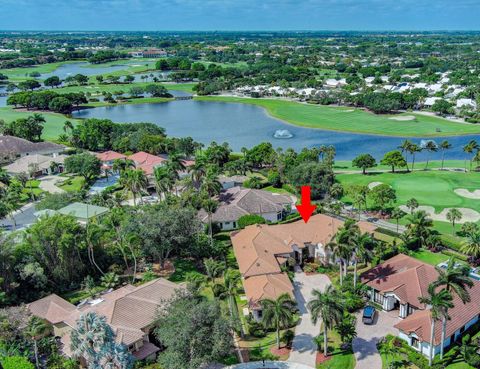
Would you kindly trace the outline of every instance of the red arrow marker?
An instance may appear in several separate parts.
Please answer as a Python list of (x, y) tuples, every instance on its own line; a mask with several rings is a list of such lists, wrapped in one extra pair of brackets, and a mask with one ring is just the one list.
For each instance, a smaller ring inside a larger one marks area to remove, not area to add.
[(311, 204), (311, 190), (310, 186), (302, 186), (301, 189), (301, 204), (295, 206), (302, 217), (305, 223), (307, 223), (316, 207), (318, 206)]

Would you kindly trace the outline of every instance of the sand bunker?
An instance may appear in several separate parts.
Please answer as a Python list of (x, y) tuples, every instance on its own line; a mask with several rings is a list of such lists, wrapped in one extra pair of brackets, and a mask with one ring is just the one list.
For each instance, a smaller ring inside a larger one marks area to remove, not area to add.
[(411, 115), (404, 115), (400, 116), (396, 116), (388, 118), (388, 119), (392, 120), (401, 121), (411, 121), (416, 119), (416, 117)]
[(459, 196), (471, 199), (480, 199), (480, 190), (478, 190), (470, 191), (466, 189), (461, 188), (459, 189), (455, 189), (454, 192)]
[(368, 188), (371, 189), (372, 189), (378, 186), (383, 184), (383, 182), (372, 182), (368, 184)]
[[(415, 211), (421, 210), (425, 211), (432, 220), (442, 221), (449, 222), (446, 216), (448, 212), (451, 208), (447, 208), (443, 209), (439, 214), (435, 213), (435, 209), (430, 206), (419, 206)], [(458, 224), (462, 224), (466, 222), (478, 222), (480, 219), (480, 213), (475, 210), (468, 208), (457, 208), (462, 214), (462, 220), (455, 222)], [(399, 208), (407, 213), (410, 213), (409, 209), (405, 205), (403, 205)]]
[(340, 112), (346, 113), (350, 113), (355, 111), (355, 109), (347, 109), (345, 110), (340, 110)]

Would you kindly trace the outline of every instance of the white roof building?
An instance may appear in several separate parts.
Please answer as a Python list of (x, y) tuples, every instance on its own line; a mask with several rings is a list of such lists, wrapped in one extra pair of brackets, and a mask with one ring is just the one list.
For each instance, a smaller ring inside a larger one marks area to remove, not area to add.
[(424, 106), (431, 106), (429, 107), (433, 106), (433, 105), (437, 100), (441, 100), (441, 98), (439, 97), (429, 97), (425, 99)]
[(461, 98), (463, 99), (458, 99), (456, 102), (456, 107), (458, 108), (467, 107), (471, 108), (476, 109), (477, 105), (475, 101), (471, 99), (467, 98)]

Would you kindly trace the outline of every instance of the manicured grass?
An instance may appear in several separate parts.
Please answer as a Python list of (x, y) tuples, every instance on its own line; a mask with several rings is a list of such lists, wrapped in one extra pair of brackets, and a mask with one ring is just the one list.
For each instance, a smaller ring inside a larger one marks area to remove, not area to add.
[[(88, 298), (91, 297), (88, 292), (87, 293), (84, 289), (80, 289), (78, 290), (70, 291), (63, 294), (61, 296), (69, 302), (73, 304), (76, 304), (83, 300)], [(97, 286), (93, 291), (95, 292), (93, 293), (98, 293), (104, 290), (106, 288), (101, 286)]]
[[(334, 165), (334, 169), (336, 172), (349, 171), (361, 171), (361, 169), (352, 166), (352, 161), (345, 161), (336, 161)], [(465, 163), (465, 160), (444, 160), (444, 168), (465, 168), (465, 164), (469, 169), (469, 162)], [(375, 167), (367, 170), (367, 173), (373, 173), (377, 171), (390, 171), (392, 167), (380, 164)], [(441, 168), (441, 160), (433, 160), (428, 162), (428, 169), (436, 169)], [(415, 170), (425, 168), (426, 162), (415, 162)], [(409, 157), (409, 168), (411, 168), (411, 163)]]
[[(54, 113), (46, 113), (42, 112), (41, 115), (45, 118), (46, 122), (44, 126), (42, 137), (45, 140), (53, 140), (57, 139), (59, 135), (64, 133), (63, 128), (64, 122), (69, 119), (73, 124), (77, 124), (79, 120), (68, 118), (62, 114)], [(10, 106), (5, 108), (0, 108), (0, 119), (2, 119), (6, 122), (10, 122), (20, 118), (26, 118), (35, 112), (13, 110)]]
[[(459, 196), (454, 191), (454, 189), (463, 188), (470, 190), (480, 189), (480, 173), (471, 172), (469, 173), (461, 173), (433, 170), (435, 171), (416, 171), (412, 173), (380, 173), (367, 175), (357, 174), (340, 174), (336, 176), (337, 180), (346, 188), (350, 185), (354, 184), (367, 185), (372, 182), (380, 182), (385, 183), (393, 187), (396, 191), (397, 198), (396, 205), (404, 205), (410, 198), (415, 198), (420, 205), (424, 205), (433, 206), (437, 212), (443, 210), (444, 208), (459, 207), (471, 208), (480, 212), (480, 200), (474, 200)], [(343, 200), (350, 201), (347, 195)], [(451, 233), (451, 227), (449, 231)]]
[(290, 192), (282, 188), (276, 188), (272, 186), (267, 186), (269, 187), (265, 187), (261, 189), (267, 191), (274, 193), (288, 195), (293, 195)]
[[(427, 137), (460, 135), (480, 133), (480, 125), (456, 123), (442, 118), (410, 113), (404, 115), (415, 115), (415, 121), (399, 121), (393, 120), (387, 115), (376, 115), (357, 109), (306, 104), (278, 99), (261, 99), (213, 96), (207, 97), (196, 97), (197, 100), (210, 101), (245, 103), (259, 106), (265, 108), (269, 114), (276, 118), (281, 119), (294, 125), (336, 131), (341, 131), (394, 136)], [(442, 130), (437, 133), (437, 129)]]
[(78, 176), (73, 176), (75, 177), (71, 177), (63, 182), (63, 183), (57, 186), (68, 192), (77, 192), (81, 190), (84, 185), (85, 181), (84, 177)]
[(74, 63), (83, 62), (80, 60), (75, 61), (59, 62), (45, 64), (41, 64), (36, 66), (21, 68), (2, 69), (2, 74), (9, 76), (9, 81), (16, 82), (27, 79), (33, 79), (28, 75), (33, 72), (37, 72), (41, 74), (54, 72), (56, 69), (62, 65), (70, 63)]
[(38, 196), (42, 194), (44, 192), (43, 190), (39, 188), (40, 181), (38, 180), (29, 180), (28, 182), (27, 180), (25, 187), (22, 192), (30, 196), (30, 192), (34, 194), (34, 196)]
[(329, 349), (329, 354), (331, 357), (329, 360), (317, 366), (317, 369), (354, 369), (356, 362), (354, 355), (352, 351), (345, 351), (340, 348), (341, 342), (339, 335), (336, 331), (329, 331), (328, 335)]
[(419, 250), (412, 253), (411, 256), (421, 261), (434, 266), (446, 261), (449, 260), (450, 257), (441, 253), (434, 253), (430, 251), (421, 249), (423, 250)]

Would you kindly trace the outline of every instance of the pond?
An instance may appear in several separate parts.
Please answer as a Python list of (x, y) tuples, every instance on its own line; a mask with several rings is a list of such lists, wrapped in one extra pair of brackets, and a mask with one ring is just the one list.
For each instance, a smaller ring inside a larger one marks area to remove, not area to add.
[[(219, 143), (228, 142), (233, 150), (239, 152), (242, 147), (248, 148), (265, 141), (271, 142), (274, 147), (291, 148), (299, 151), (304, 147), (311, 147), (323, 145), (335, 145), (337, 152), (337, 160), (349, 160), (361, 153), (369, 153), (378, 159), (382, 157), (385, 152), (396, 149), (405, 137), (387, 137), (371, 135), (346, 133), (299, 127), (285, 123), (268, 115), (263, 108), (247, 104), (184, 100), (155, 104), (121, 105), (109, 107), (102, 107), (77, 111), (72, 115), (76, 118), (106, 118), (116, 122), (153, 122), (165, 128), (170, 136), (182, 137), (190, 136), (197, 141), (207, 144), (213, 141)], [(436, 139), (437, 143), (447, 138), (453, 147), (447, 154), (447, 159), (464, 159), (465, 155), (462, 150), (463, 145), (477, 136), (461, 136), (459, 137), (444, 137)], [(429, 159), (441, 159), (441, 153), (433, 153)], [(417, 160), (425, 160), (428, 154), (422, 153), (417, 156)], [(413, 138), (412, 141), (420, 144), (422, 138)]]

